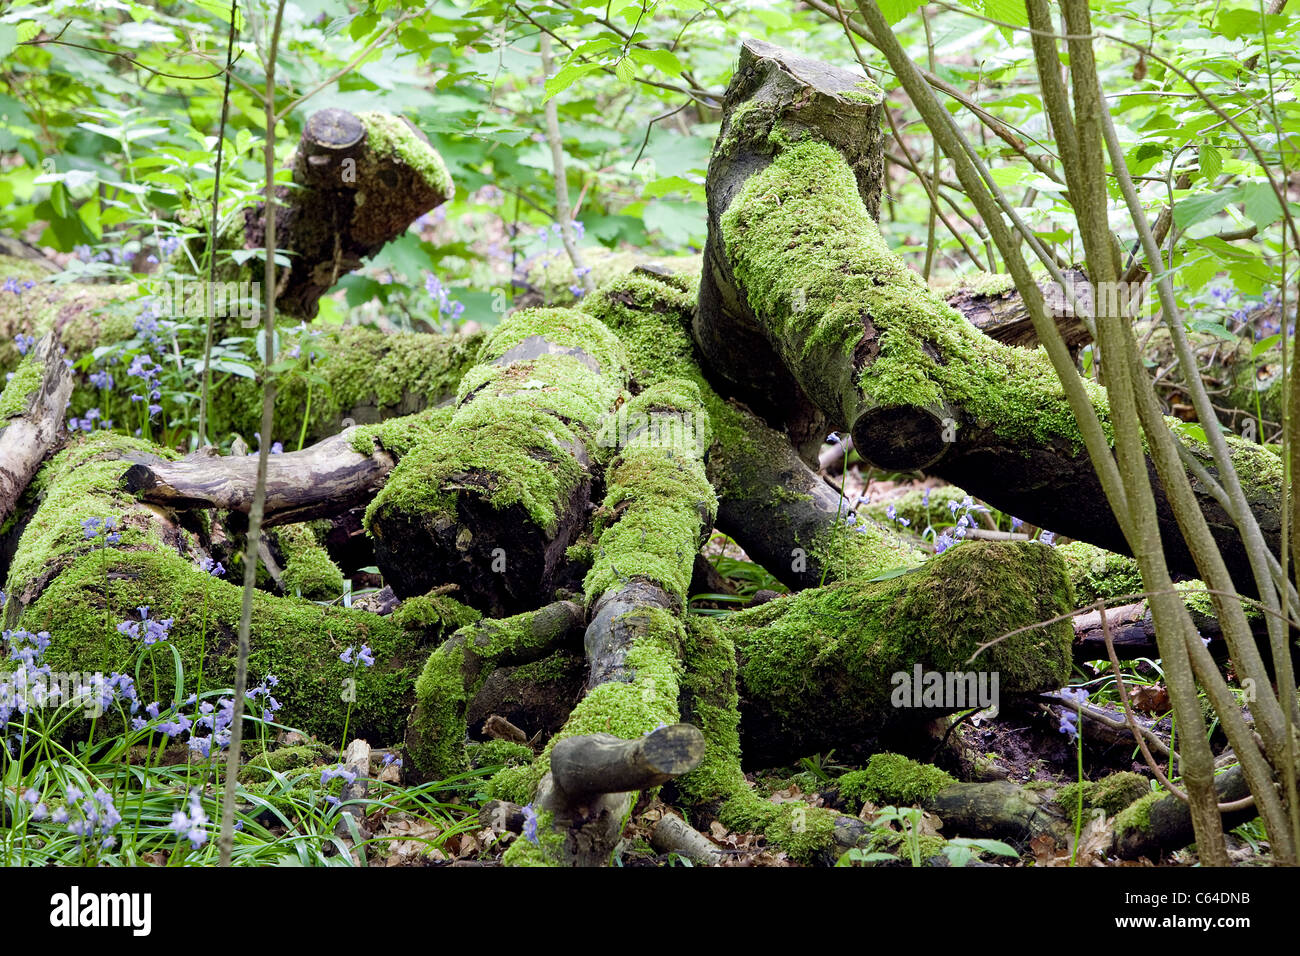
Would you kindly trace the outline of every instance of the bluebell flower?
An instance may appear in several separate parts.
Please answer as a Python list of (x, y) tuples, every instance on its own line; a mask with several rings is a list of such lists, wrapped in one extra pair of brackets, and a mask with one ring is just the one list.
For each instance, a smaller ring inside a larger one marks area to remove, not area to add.
[(339, 660), (345, 664), (349, 664), (353, 663), (352, 655), (354, 651), (354, 647), (350, 645), (343, 653), (339, 655)]
[(535, 845), (539, 843), (537, 834), (538, 822), (538, 815), (531, 802), (521, 809), (525, 820), (523, 830), (524, 837)]

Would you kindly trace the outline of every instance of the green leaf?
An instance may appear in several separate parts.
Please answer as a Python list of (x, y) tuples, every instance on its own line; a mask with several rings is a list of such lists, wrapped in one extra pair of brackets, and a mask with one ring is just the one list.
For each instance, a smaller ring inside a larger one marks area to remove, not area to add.
[(545, 86), (543, 103), (569, 87), (581, 77), (600, 69), (600, 64), (572, 62), (564, 66), (552, 77), (547, 80)]
[(17, 35), (17, 30), (13, 25), (5, 24), (0, 24), (0, 57), (8, 58), (15, 48), (18, 42)]
[(1266, 183), (1248, 183), (1238, 187), (1244, 204), (1246, 216), (1261, 230), (1281, 218), (1282, 210), (1272, 186)]
[(628, 58), (624, 57), (615, 64), (614, 71), (617, 77), (626, 84), (630, 85), (635, 81), (636, 75), (635, 67), (632, 61)]
[(680, 76), (684, 68), (677, 56), (670, 51), (657, 49), (634, 49), (631, 54), (632, 59), (639, 63), (647, 64), (665, 73), (675, 77)]
[(1191, 196), (1177, 201), (1174, 208), (1174, 219), (1176, 224), (1183, 229), (1210, 218), (1220, 212), (1230, 203), (1238, 199), (1238, 190), (1234, 188), (1217, 192)]
[(1028, 19), (1026, 5), (1024, 0), (984, 0), (984, 13), (988, 18), (1011, 24), (1015, 26), (1028, 26)]
[(910, 13), (923, 6), (924, 0), (878, 0), (878, 5), (883, 15), (891, 25), (897, 23)]
[(898, 567), (883, 572), (879, 575), (868, 580), (868, 583), (884, 581), (899, 577), (907, 573), (913, 569), (909, 567)]
[(1200, 171), (1207, 181), (1213, 181), (1219, 174), (1222, 168), (1222, 155), (1216, 147), (1207, 144), (1200, 147), (1198, 155)]
[(1187, 330), (1209, 334), (1228, 342), (1234, 342), (1238, 341), (1238, 336), (1220, 323), (1205, 319), (1196, 319), (1184, 323)]

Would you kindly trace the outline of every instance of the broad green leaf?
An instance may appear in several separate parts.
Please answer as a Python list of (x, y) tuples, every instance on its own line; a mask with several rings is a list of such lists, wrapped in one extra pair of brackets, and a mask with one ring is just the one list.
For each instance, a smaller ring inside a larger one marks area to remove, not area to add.
[(675, 77), (680, 75), (683, 70), (683, 65), (676, 55), (667, 50), (650, 49), (652, 50), (634, 49), (631, 54), (632, 59), (638, 62), (647, 64), (665, 73)]
[(1266, 183), (1247, 183), (1239, 187), (1246, 215), (1258, 228), (1263, 229), (1280, 219), (1282, 214), (1281, 207), (1272, 186)]
[(1212, 182), (1219, 174), (1222, 168), (1222, 155), (1216, 147), (1207, 144), (1201, 146), (1198, 154), (1200, 171), (1205, 179)]

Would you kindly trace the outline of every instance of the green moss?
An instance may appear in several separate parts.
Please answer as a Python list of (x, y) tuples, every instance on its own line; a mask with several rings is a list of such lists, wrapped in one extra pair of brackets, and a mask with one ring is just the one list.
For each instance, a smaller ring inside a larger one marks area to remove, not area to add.
[(282, 579), (286, 593), (312, 600), (324, 601), (340, 597), (343, 589), (343, 573), (317, 541), (314, 534), (303, 523), (275, 528), (272, 533), (282, 555), (286, 559)]
[(520, 805), (526, 805), (530, 803), (544, 773), (538, 764), (536, 762), (525, 765), (505, 767), (491, 777), (485, 786), (485, 791), (490, 798), (504, 800)]
[(927, 555), (907, 539), (892, 533), (869, 519), (863, 518), (850, 525), (846, 521), (824, 528), (807, 548), (809, 557), (827, 571), (825, 579), (827, 583), (846, 580), (868, 580), (880, 574), (902, 568), (914, 568), (923, 564)]
[(5, 591), (26, 603), (33, 599), (44, 581), (72, 562), (96, 549), (103, 539), (87, 540), (81, 523), (88, 518), (120, 518), (121, 548), (167, 547), (159, 535), (156, 524), (134, 513), (135, 500), (120, 487), (119, 480), (130, 464), (120, 456), (131, 453), (171, 457), (175, 455), (147, 442), (101, 431), (74, 441), (43, 466), (33, 485), (44, 499), (27, 525), (9, 568)]
[(313, 743), (287, 747), (259, 754), (247, 761), (239, 776), (246, 782), (269, 779), (272, 772), (281, 773), (311, 767), (318, 763), (332, 762), (337, 760), (337, 752), (331, 751), (324, 743), (314, 742)]
[(429, 655), (415, 684), (415, 705), (407, 724), (406, 749), (416, 769), (429, 777), (445, 777), (463, 771), (466, 766), (465, 747), (468, 705), (499, 662), (505, 659), (527, 659), (553, 643), (556, 618), (544, 608), (503, 619), (486, 619), (462, 628)]
[(620, 419), (630, 428), (642, 422), (639, 433), (630, 434), (606, 475), (607, 493), (595, 519), (596, 559), (583, 584), (589, 603), (629, 579), (638, 578), (657, 583), (684, 607), (695, 555), (716, 514), (717, 500), (705, 474), (702, 456), (713, 438), (694, 383), (670, 378), (651, 387), (626, 405), (626, 418)]
[(0, 394), (0, 422), (26, 411), (31, 395), (42, 387), (45, 371), (44, 363), (37, 361), (33, 354), (20, 363), (17, 369)]
[[(169, 640), (151, 655), (158, 666), (159, 698), (168, 701), (173, 695), (171, 648), (179, 654), (188, 688), (192, 690), (202, 668), (204, 688), (232, 686), (243, 588), (207, 575), (173, 552), (111, 549), (103, 554), (86, 554), (57, 576), (20, 618), (21, 627), (51, 631), (53, 639), (45, 660), (57, 671), (99, 668), (132, 672), (140, 646), (114, 628), (124, 618), (138, 620), (137, 606), (149, 606), (151, 618), (173, 618)], [(255, 593), (249, 674), (253, 683), (272, 673), (281, 680), (275, 695), (283, 706), (276, 721), (332, 740), (342, 736), (348, 707), (349, 680), (355, 680), (356, 703), (350, 721), (350, 734), (387, 742), (401, 735), (410, 706), (412, 681), (427, 650), (412, 636), (381, 617), (358, 610), (320, 607), (307, 601)], [(374, 651), (375, 667), (354, 667), (337, 660), (343, 649), (365, 643)], [(146, 662), (141, 692), (153, 695), (152, 668)]]
[(869, 79), (864, 78), (855, 84), (855, 89), (843, 91), (838, 94), (841, 98), (854, 103), (870, 105), (878, 105), (883, 102), (884, 92), (880, 87)]
[(525, 766), (531, 763), (535, 756), (532, 750), (524, 745), (501, 739), (496, 739), (483, 742), (474, 742), (466, 745), (466, 752), (470, 766), (476, 768), (498, 765), (509, 767)]
[[(730, 263), (753, 312), (768, 325), (769, 336), (810, 397), (821, 407), (854, 422), (863, 406), (954, 407), (1007, 440), (1066, 441), (1079, 448), (1083, 440), (1053, 368), (1043, 352), (1003, 346), (984, 336), (933, 292), (888, 248), (862, 202), (853, 173), (839, 152), (823, 142), (805, 141), (778, 151), (769, 167), (751, 177), (721, 218), (722, 236)], [(878, 335), (879, 353), (857, 378), (850, 357), (862, 342), (868, 322)], [(1089, 385), (1094, 406), (1105, 422), (1107, 409), (1103, 390)]]
[(1015, 279), (1008, 273), (988, 273), (983, 271), (967, 273), (947, 282), (932, 282), (932, 288), (936, 294), (946, 299), (963, 292), (976, 297), (988, 297), (1004, 295), (1016, 291)]
[(1021, 632), (995, 643), (971, 663), (967, 663), (978, 646), (1037, 621), (1048, 620), (1072, 609), (1070, 589), (1060, 557), (1037, 542), (1007, 543), (972, 541), (932, 558), (922, 568), (879, 582), (847, 581), (807, 591), (729, 616), (721, 625), (738, 647), (742, 695), (771, 713), (794, 739), (820, 740), (825, 724), (872, 734), (899, 715), (891, 701), (894, 673), (910, 673), (915, 664), (927, 671), (998, 673), (999, 692), (1024, 692), (1061, 687), (1070, 675), (1073, 632), (1068, 620)]
[(868, 801), (878, 804), (907, 805), (921, 803), (955, 782), (953, 777), (937, 767), (920, 763), (898, 754), (883, 753), (872, 756), (865, 769), (842, 775), (837, 782), (842, 796), (859, 806)]
[(421, 176), (431, 189), (447, 197), (454, 195), (455, 188), (451, 177), (440, 155), (410, 127), (401, 117), (378, 111), (365, 111), (356, 114), (366, 128), (368, 148), (378, 155), (409, 166)]
[[(613, 280), (582, 300), (581, 308), (600, 318), (624, 343), (634, 382), (644, 388), (672, 379), (689, 381), (695, 385), (708, 416), (714, 440), (709, 453), (709, 476), (719, 494), (739, 491), (720, 478), (728, 471), (743, 474), (745, 463), (762, 454), (761, 437), (770, 431), (752, 415), (723, 400), (710, 386), (697, 363), (691, 329), (691, 318), (695, 302), (694, 288), (683, 290), (662, 279), (633, 274)], [(732, 466), (725, 470), (718, 467), (724, 459)]]
[(528, 803), (538, 784), (549, 768), (550, 754), (557, 743), (570, 737), (604, 732), (625, 739), (635, 739), (661, 726), (679, 722), (680, 658), (684, 629), (680, 621), (669, 613), (658, 608), (642, 608), (626, 613), (619, 621), (640, 634), (629, 645), (623, 665), (631, 679), (605, 682), (591, 689), (572, 711), (563, 728), (551, 738), (538, 760), (525, 773), (511, 767), (494, 776), (490, 791), (495, 795), (511, 794), (515, 802)]
[(413, 415), (387, 419), (382, 422), (358, 427), (353, 435), (352, 448), (359, 453), (369, 455), (378, 450), (386, 451), (399, 459), (407, 454), (420, 441), (435, 435), (449, 424), (455, 409), (449, 404), (417, 413)]
[(1166, 795), (1159, 792), (1150, 792), (1120, 811), (1114, 822), (1114, 829), (1116, 841), (1120, 840), (1125, 832), (1134, 829), (1143, 831), (1149, 828), (1151, 807)]
[(1055, 802), (1076, 820), (1081, 792), (1086, 816), (1089, 810), (1100, 809), (1109, 817), (1119, 814), (1136, 801), (1150, 793), (1150, 780), (1135, 772), (1126, 771), (1112, 774), (1098, 781), (1073, 782), (1057, 790)]
[(534, 843), (522, 835), (516, 838), (503, 856), (502, 863), (507, 866), (538, 867), (558, 866), (563, 864), (564, 836), (562, 832), (556, 832), (553, 826), (553, 814), (546, 812), (538, 813), (537, 826), (537, 842)]
[(393, 611), (391, 618), (398, 626), (413, 630), (437, 629), (446, 633), (474, 624), (482, 618), (481, 612), (467, 606), (445, 594), (434, 592), (405, 600)]
[[(600, 247), (585, 247), (582, 251), (583, 260), (597, 286), (628, 275), (639, 266), (650, 264), (675, 274), (698, 275), (702, 266), (702, 257), (698, 255), (665, 257), (649, 257), (639, 252), (613, 252)], [(527, 268), (526, 281), (548, 307), (572, 305), (579, 300), (571, 288), (582, 284), (575, 279), (572, 261), (564, 250), (538, 256)]]
[[(383, 332), (372, 328), (349, 326), (322, 334), (310, 347), (316, 356), (307, 372), (289, 371), (278, 377), (273, 434), (293, 448), (305, 422), (307, 442), (340, 432), (346, 418), (359, 425), (374, 425), (375, 429), (358, 431), (393, 442), (382, 446), (400, 456), (409, 440), (402, 436), (410, 428), (440, 427), (437, 411), (425, 418), (403, 419), (452, 398), (482, 343), (483, 335)], [(221, 441), (237, 433), (253, 444), (253, 433), (260, 430), (261, 383), (240, 377), (215, 390), (211, 414), (211, 434)], [(358, 439), (357, 450), (367, 455), (373, 450)]]
[[(545, 535), (553, 534), (575, 488), (586, 478), (587, 468), (574, 452), (579, 446), (598, 451), (593, 440), (603, 415), (615, 404), (626, 376), (626, 358), (618, 339), (596, 319), (575, 310), (549, 309), (518, 311), (503, 321), (482, 345), (477, 364), (461, 381), (457, 409), (445, 427), (420, 441), (402, 459), (367, 510), (366, 525), (373, 535), (378, 514), (396, 515), (416, 527), (456, 513), (462, 495), (485, 500), (496, 510), (519, 506)], [(513, 348), (534, 337), (545, 340), (552, 353), (503, 363), (500, 359)], [(594, 360), (601, 373), (586, 364)]]
[(1093, 603), (1097, 600), (1137, 593), (1144, 591), (1139, 567), (1134, 559), (1079, 541), (1057, 546), (1057, 552), (1065, 560), (1080, 606)]

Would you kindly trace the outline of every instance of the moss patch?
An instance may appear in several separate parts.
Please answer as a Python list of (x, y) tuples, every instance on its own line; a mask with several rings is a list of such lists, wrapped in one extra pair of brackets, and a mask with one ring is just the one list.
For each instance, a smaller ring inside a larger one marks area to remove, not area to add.
[(868, 801), (878, 804), (905, 805), (919, 804), (956, 781), (953, 777), (939, 768), (918, 762), (898, 754), (884, 753), (872, 756), (865, 769), (844, 774), (836, 781), (841, 793), (849, 801), (859, 806)]

